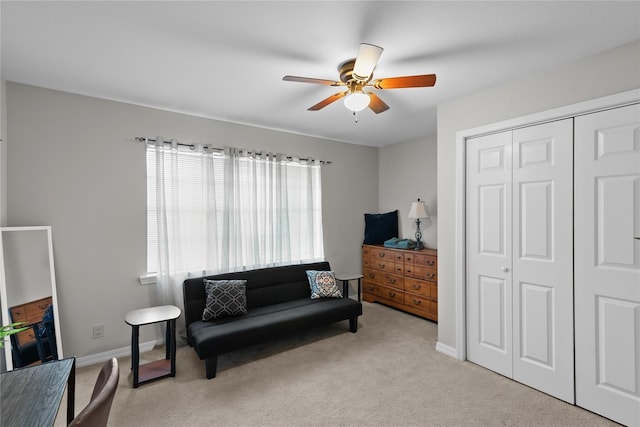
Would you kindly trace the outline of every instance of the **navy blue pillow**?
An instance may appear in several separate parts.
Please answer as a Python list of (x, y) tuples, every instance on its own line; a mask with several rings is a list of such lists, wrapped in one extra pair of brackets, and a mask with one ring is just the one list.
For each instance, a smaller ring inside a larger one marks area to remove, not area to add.
[(391, 212), (378, 214), (364, 214), (365, 218), (365, 229), (364, 244), (382, 244), (393, 237), (398, 237), (398, 211), (396, 210)]

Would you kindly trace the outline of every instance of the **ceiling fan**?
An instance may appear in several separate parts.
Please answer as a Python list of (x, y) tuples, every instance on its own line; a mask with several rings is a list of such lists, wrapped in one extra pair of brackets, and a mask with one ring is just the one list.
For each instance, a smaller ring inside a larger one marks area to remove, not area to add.
[(340, 81), (285, 75), (282, 80), (289, 81), (310, 83), (334, 86), (345, 86), (346, 90), (334, 94), (307, 109), (311, 111), (317, 111), (338, 100), (344, 98), (345, 107), (355, 113), (369, 107), (377, 114), (381, 113), (389, 109), (388, 105), (375, 93), (368, 88), (380, 90), (389, 89), (419, 87), (430, 87), (435, 85), (436, 79), (436, 74), (383, 78), (373, 80), (373, 72), (383, 51), (381, 47), (365, 43), (361, 43), (357, 58), (344, 61), (337, 67), (340, 74)]

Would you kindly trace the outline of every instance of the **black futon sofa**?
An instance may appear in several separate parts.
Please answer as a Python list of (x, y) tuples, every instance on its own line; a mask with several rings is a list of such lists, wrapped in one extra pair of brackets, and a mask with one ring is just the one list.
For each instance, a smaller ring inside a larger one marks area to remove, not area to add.
[[(310, 299), (311, 293), (306, 271), (311, 270), (330, 271), (329, 262), (283, 266), (186, 279), (183, 284), (184, 303), (188, 342), (195, 350), (201, 360), (205, 360), (206, 376), (210, 379), (216, 377), (217, 361), (218, 355), (263, 342), (273, 338), (344, 320), (349, 320), (350, 332), (357, 333), (357, 321), (362, 312), (362, 303), (344, 296), (340, 298), (328, 298)], [(242, 315), (220, 318), (209, 321), (202, 320), (206, 302), (204, 279), (217, 280), (246, 280), (247, 313)]]

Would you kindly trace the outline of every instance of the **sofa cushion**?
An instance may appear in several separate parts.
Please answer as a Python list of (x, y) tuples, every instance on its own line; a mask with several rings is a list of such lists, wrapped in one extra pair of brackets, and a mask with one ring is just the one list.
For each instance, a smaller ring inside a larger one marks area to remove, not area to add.
[(207, 297), (206, 305), (203, 313), (202, 320), (204, 321), (247, 313), (246, 286), (246, 280), (204, 280)]
[(333, 271), (327, 271), (307, 270), (306, 272), (309, 281), (311, 292), (311, 299), (315, 299), (327, 297), (334, 298), (341, 298), (342, 294), (337, 285), (334, 273)]
[(329, 324), (346, 319), (353, 318), (362, 314), (362, 305), (355, 300), (347, 298), (333, 298), (313, 299), (307, 298), (248, 310), (247, 316), (217, 319), (212, 322), (195, 321), (188, 326), (191, 343), (201, 359), (224, 353), (266, 341), (276, 337), (306, 330), (313, 327)]

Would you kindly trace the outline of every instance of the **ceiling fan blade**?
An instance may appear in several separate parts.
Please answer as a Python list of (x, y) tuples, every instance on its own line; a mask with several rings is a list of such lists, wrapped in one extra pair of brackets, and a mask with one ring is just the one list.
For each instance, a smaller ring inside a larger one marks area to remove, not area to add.
[(319, 84), (333, 86), (344, 86), (344, 83), (336, 81), (330, 80), (303, 77), (295, 76), (290, 76), (288, 75), (283, 77), (283, 81), (289, 81), (309, 83)]
[(330, 96), (318, 103), (307, 109), (310, 111), (317, 111), (345, 96), (347, 92), (339, 92), (335, 94)]
[(423, 87), (427, 87), (434, 86), (436, 82), (436, 74), (430, 74), (428, 75), (422, 75), (386, 78), (378, 79), (368, 84), (378, 89), (391, 89), (400, 88)]
[(374, 93), (370, 92), (366, 94), (368, 94), (370, 98), (369, 108), (375, 112), (377, 114), (381, 113), (389, 109), (390, 107), (379, 97)]
[(365, 43), (360, 44), (359, 52), (356, 58), (353, 70), (353, 77), (362, 81), (367, 81), (373, 72), (383, 51), (381, 47)]

